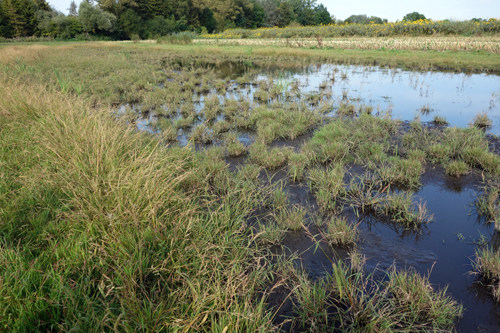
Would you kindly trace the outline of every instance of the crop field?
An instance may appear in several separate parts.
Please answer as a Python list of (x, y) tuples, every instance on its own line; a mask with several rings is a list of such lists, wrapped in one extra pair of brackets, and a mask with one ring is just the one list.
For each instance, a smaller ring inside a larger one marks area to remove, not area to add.
[(403, 37), (364, 37), (324, 38), (320, 36), (311, 38), (241, 38), (241, 36), (236, 36), (232, 38), (214, 38), (194, 39), (195, 43), (214, 45), (274, 46), (287, 47), (309, 47), (358, 50), (409, 50), (432, 51), (457, 51), (474, 52), (481, 51), (491, 53), (500, 53), (500, 37)]
[(314, 26), (306, 26), (271, 27), (273, 28), (264, 27), (257, 29), (229, 29), (217, 34), (207, 34), (200, 36), (203, 38), (220, 38), (224, 39), (239, 38), (309, 38), (314, 37), (331, 38), (354, 37), (392, 37), (397, 36), (406, 38), (420, 36), (424, 37), (445, 36), (469, 36), (495, 35), (500, 32), (500, 19), (491, 18), (487, 21), (476, 22), (470, 21), (457, 21), (453, 22), (447, 21), (419, 20), (408, 22), (404, 21), (394, 22), (389, 22), (381, 24), (374, 23), (366, 24), (333, 24)]
[[(52, 331), (104, 332), (475, 332), (500, 329), (500, 182), (500, 118), (500, 79), (496, 73), (495, 52), (439, 52), (430, 60), (426, 52), (384, 54), (375, 64), (376, 51), (341, 51), (266, 46), (180, 45), (97, 43), (54, 45), (9, 45), (0, 47), (0, 329), (15, 332)], [(451, 72), (435, 71), (445, 63)]]

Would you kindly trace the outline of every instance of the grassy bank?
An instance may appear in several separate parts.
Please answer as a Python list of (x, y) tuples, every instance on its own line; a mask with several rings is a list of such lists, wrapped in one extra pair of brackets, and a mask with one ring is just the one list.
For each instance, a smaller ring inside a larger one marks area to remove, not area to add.
[[(264, 311), (265, 287), (269, 271), (265, 261), (258, 260), (264, 256), (265, 247), (257, 248), (251, 244), (255, 238), (246, 227), (246, 217), (260, 205), (265, 189), (242, 175), (235, 175), (222, 167), (210, 168), (214, 160), (210, 156), (196, 153), (190, 149), (167, 149), (159, 141), (133, 130), (113, 117), (105, 110), (93, 111), (84, 103), (38, 87), (2, 80), (0, 110), (0, 130), (2, 176), (0, 181), (1, 233), (0, 260), (0, 300), (2, 311), (0, 327), (9, 331), (26, 332), (52, 330), (92, 332), (111, 331), (176, 331), (180, 329), (220, 331), (229, 326), (231, 332), (270, 331), (272, 313)], [(229, 183), (214, 194), (211, 184), (217, 176), (217, 181)]]

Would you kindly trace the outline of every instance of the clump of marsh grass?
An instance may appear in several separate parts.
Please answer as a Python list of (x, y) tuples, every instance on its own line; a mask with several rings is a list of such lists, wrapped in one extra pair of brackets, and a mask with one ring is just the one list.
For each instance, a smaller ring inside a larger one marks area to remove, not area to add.
[(451, 155), (451, 150), (449, 146), (442, 144), (436, 144), (427, 148), (426, 153), (431, 162), (436, 163), (445, 163), (449, 158), (450, 153)]
[(391, 307), (400, 314), (394, 314), (397, 319), (399, 317), (410, 326), (405, 330), (415, 332), (429, 329), (433, 331), (444, 330), (449, 330), (453, 327), (455, 320), (462, 315), (463, 307), (447, 295), (447, 288), (435, 291), (430, 282), (428, 276), (422, 276), (413, 270), (407, 270), (397, 271), (395, 267), (388, 271), (387, 276), (388, 282), (385, 283), (385, 289), (391, 296)]
[(476, 249), (475, 258), (472, 262), (473, 270), (471, 274), (475, 274), (479, 275), (480, 279), (483, 283), (487, 285), (492, 295), (496, 302), (500, 302), (500, 250), (494, 250), (488, 247), (481, 247)]
[(384, 145), (377, 143), (366, 142), (357, 147), (356, 152), (357, 162), (361, 164), (361, 163), (366, 162), (371, 163), (369, 162), (380, 163), (386, 159), (386, 155), (384, 151)]
[(425, 204), (421, 201), (415, 205), (413, 202), (413, 193), (409, 192), (407, 193), (401, 192), (403, 193), (388, 193), (380, 204), (377, 205), (377, 211), (379, 214), (383, 214), (387, 216), (392, 220), (401, 224), (408, 228), (417, 228), (422, 224), (430, 223), (433, 219), (433, 214), (430, 214)]
[(478, 215), (484, 217), (487, 222), (491, 222), (495, 223), (495, 229), (500, 231), (500, 190), (495, 187), (488, 187), (484, 189), (484, 193), (478, 196), (478, 197), (474, 203)]
[(164, 118), (160, 118), (157, 122), (155, 127), (157, 127), (161, 132), (161, 137), (165, 139), (166, 141), (171, 142), (176, 141), (177, 139), (177, 129), (172, 123), (169, 119)]
[(357, 226), (349, 224), (346, 219), (338, 216), (332, 216), (326, 223), (326, 229), (324, 233), (324, 236), (326, 240), (332, 247), (337, 246), (349, 246), (355, 243), (358, 237), (357, 232)]
[(196, 119), (195, 117), (191, 116), (187, 117), (182, 117), (176, 120), (175, 125), (176, 128), (187, 128), (192, 127)]
[(357, 247), (353, 247), (350, 251), (348, 257), (350, 270), (354, 273), (361, 273), (363, 272), (363, 268), (366, 262), (366, 257), (359, 251)]
[(304, 272), (296, 273), (296, 288), (294, 288), (294, 294), (296, 301), (294, 304), (294, 310), (299, 317), (303, 329), (308, 328), (312, 331), (318, 332), (322, 331), (322, 329), (333, 325), (335, 321), (328, 313), (329, 302), (329, 289), (326, 281), (322, 279), (315, 282), (311, 281)]
[(434, 124), (439, 125), (448, 125), (448, 123), (446, 119), (446, 118), (436, 115), (433, 119)]
[(463, 307), (450, 297), (446, 295), (446, 289), (436, 290), (431, 286), (428, 276), (421, 276), (415, 271), (399, 271), (394, 267), (390, 268), (382, 282), (374, 280), (372, 275), (365, 276), (362, 270), (352, 270), (341, 261), (333, 264), (332, 273), (323, 278), (313, 282), (304, 273), (296, 273), (293, 290), (295, 298), (294, 311), (298, 314), (301, 327), (309, 331), (323, 332), (329, 331), (333, 325), (342, 331), (355, 332), (373, 331), (378, 332), (388, 332), (398, 330), (406, 332), (437, 331), (448, 331), (453, 329), (454, 323), (462, 315)]
[(341, 103), (338, 108), (337, 110), (337, 114), (340, 116), (354, 116), (357, 112), (356, 107), (354, 104), (348, 103)]
[(279, 225), (275, 223), (265, 222), (260, 222), (258, 225), (258, 233), (253, 237), (256, 237), (258, 243), (262, 245), (275, 245), (280, 244), (283, 240), (286, 233), (286, 229), (284, 229)]
[(469, 169), (468, 165), (465, 162), (461, 161), (452, 161), (445, 165), (445, 170), (448, 175), (459, 178), (469, 173)]
[(238, 157), (246, 154), (247, 152), (246, 148), (243, 143), (242, 144), (239, 140), (238, 134), (232, 132), (231, 133), (227, 133), (224, 138), (224, 142), (223, 144), (227, 152), (230, 157)]
[(392, 158), (387, 161), (389, 162), (376, 169), (377, 171), (383, 181), (387, 183), (396, 183), (412, 187), (418, 187), (420, 184), (420, 177), (424, 170), (422, 164), (420, 160), (412, 159), (404, 159)]
[(425, 104), (427, 105), (423, 105), (419, 110), (419, 112), (423, 115), (427, 115), (434, 110), (432, 109), (430, 104)]
[(310, 160), (315, 161), (321, 163), (332, 162), (336, 162), (336, 163), (350, 160), (349, 151), (349, 147), (346, 143), (342, 142), (318, 142), (318, 140), (313, 139), (305, 144), (302, 148), (302, 153), (306, 155)]
[(271, 149), (263, 143), (259, 142), (255, 142), (250, 146), (249, 150), (249, 154), (250, 160), (268, 169), (275, 169), (285, 164), (288, 156), (288, 151), (285, 149), (273, 148)]
[(415, 119), (409, 123), (410, 126), (412, 130), (418, 132), (422, 132), (422, 124), (420, 118), (421, 117), (415, 117)]
[(293, 181), (299, 181), (304, 178), (305, 168), (309, 162), (307, 155), (300, 153), (293, 153), (293, 152), (288, 155), (288, 174), (289, 178)]
[(383, 193), (389, 186), (383, 186), (383, 183), (374, 175), (358, 176), (358, 175), (351, 178), (346, 191), (346, 200), (349, 205), (357, 210), (359, 210), (363, 213), (370, 211), (374, 211), (377, 207), (384, 199)]
[(309, 176), (308, 180), (309, 188), (314, 192), (319, 205), (322, 209), (327, 210), (332, 209), (337, 199), (341, 197), (346, 193), (343, 184), (344, 173), (344, 164), (338, 163), (325, 169), (323, 168), (314, 168), (309, 171)]
[(213, 123), (213, 125), (211, 127), (214, 133), (214, 135), (216, 135), (228, 132), (231, 128), (231, 123), (228, 122), (224, 119), (223, 119)]
[(208, 127), (203, 124), (202, 124), (193, 128), (193, 129), (190, 136), (190, 140), (193, 140), (194, 142), (198, 142), (206, 144), (211, 143), (213, 140), (213, 132)]
[(279, 211), (283, 210), (290, 204), (288, 195), (282, 188), (278, 187), (271, 192), (270, 201), (271, 206), (274, 211)]
[(476, 115), (472, 121), (470, 125), (481, 129), (485, 129), (492, 126), (492, 121), (488, 116), (486, 112), (481, 112), (477, 114)]
[(307, 215), (307, 210), (301, 206), (295, 205), (291, 207), (286, 207), (280, 210), (275, 214), (275, 218), (277, 223), (281, 228), (293, 230), (295, 231), (301, 229), (304, 224), (306, 213)]
[(413, 149), (408, 152), (407, 156), (409, 160), (416, 160), (423, 164), (426, 162), (426, 154), (424, 151), (417, 149)]

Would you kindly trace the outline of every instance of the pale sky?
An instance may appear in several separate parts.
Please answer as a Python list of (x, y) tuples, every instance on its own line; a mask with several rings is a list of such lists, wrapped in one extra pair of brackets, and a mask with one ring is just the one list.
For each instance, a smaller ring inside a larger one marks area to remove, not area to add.
[[(435, 20), (451, 19), (466, 20), (474, 18), (500, 18), (500, 0), (428, 0), (412, 1), (390, 0), (383, 1), (369, 0), (351, 0), (347, 1), (331, 0), (317, 0), (317, 3), (323, 3), (331, 14), (335, 15), (336, 18), (344, 20), (351, 15), (364, 14), (371, 16), (377, 16), (382, 18), (386, 18), (390, 21), (402, 20), (405, 14), (410, 13), (415, 11)], [(71, 0), (48, 0), (49, 4), (56, 9), (68, 15), (68, 10)], [(77, 6), (82, 0), (76, 0)]]

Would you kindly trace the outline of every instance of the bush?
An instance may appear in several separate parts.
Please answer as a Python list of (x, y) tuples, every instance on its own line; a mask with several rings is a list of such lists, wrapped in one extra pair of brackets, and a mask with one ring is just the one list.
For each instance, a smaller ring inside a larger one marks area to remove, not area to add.
[(134, 33), (133, 34), (132, 33), (130, 37), (131, 41), (133, 41), (135, 43), (139, 42), (141, 39), (139, 35), (140, 34)]
[(192, 41), (192, 35), (189, 33), (182, 33), (178, 34), (166, 36), (165, 36), (158, 38), (157, 41), (158, 44), (182, 44), (180, 45), (186, 44), (190, 44)]

